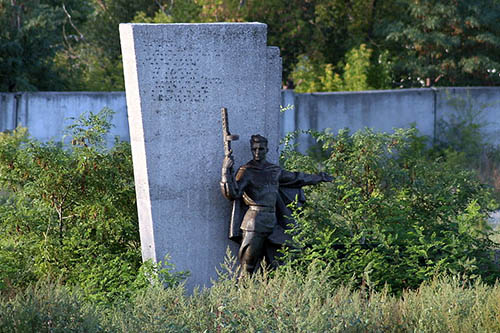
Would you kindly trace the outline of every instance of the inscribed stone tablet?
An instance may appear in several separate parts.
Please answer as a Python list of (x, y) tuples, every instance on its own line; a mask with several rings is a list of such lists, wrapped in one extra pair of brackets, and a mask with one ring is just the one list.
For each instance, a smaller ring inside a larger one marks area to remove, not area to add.
[(281, 61), (278, 48), (267, 46), (267, 25), (258, 23), (216, 23), (212, 24), (121, 24), (120, 29), (131, 140), (137, 196), (143, 257), (161, 261), (167, 253), (178, 270), (190, 270), (189, 286), (208, 285), (211, 278), (215, 278), (215, 269), (223, 260), (229, 242), (227, 238), (230, 204), (220, 195), (219, 184), (223, 151), (220, 111), (222, 107), (228, 108), (230, 129), (243, 140), (233, 143), (235, 164), (239, 165), (251, 159), (248, 140), (250, 135), (258, 133), (268, 137), (271, 150), (268, 157), (271, 162), (277, 163), (281, 74)]

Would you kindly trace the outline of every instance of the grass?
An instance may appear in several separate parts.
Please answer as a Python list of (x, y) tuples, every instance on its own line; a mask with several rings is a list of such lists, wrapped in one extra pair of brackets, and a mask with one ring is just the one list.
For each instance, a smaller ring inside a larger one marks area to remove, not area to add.
[(41, 283), (27, 289), (13, 298), (0, 300), (0, 332), (65, 332), (69, 331), (84, 332), (313, 332), (500, 332), (500, 285), (488, 286), (478, 281), (471, 284), (454, 277), (443, 277), (424, 284), (416, 290), (403, 292), (401, 296), (394, 296), (384, 292), (372, 292), (366, 289), (352, 290), (348, 287), (332, 288), (326, 281), (327, 271), (312, 268), (306, 276), (289, 269), (270, 276), (266, 271), (252, 278), (238, 281), (233, 275), (227, 275), (208, 289), (196, 291), (188, 297), (182, 286), (166, 289), (158, 285), (139, 291), (130, 301), (99, 308), (83, 301), (79, 293), (51, 283)]

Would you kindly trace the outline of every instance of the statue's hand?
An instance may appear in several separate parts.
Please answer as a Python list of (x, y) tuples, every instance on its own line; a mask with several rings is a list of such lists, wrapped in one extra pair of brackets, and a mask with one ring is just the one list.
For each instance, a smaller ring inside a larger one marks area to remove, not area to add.
[(226, 156), (224, 159), (222, 167), (223, 169), (228, 170), (233, 167), (234, 163), (233, 158), (229, 156)]
[(331, 182), (333, 181), (333, 177), (328, 174), (324, 172), (320, 172), (319, 174), (321, 177), (323, 182)]

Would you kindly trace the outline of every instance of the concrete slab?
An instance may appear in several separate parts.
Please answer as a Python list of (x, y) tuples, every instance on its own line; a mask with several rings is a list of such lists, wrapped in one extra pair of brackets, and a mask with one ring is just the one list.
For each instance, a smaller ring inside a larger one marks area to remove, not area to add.
[(216, 268), (223, 261), (226, 249), (230, 242), (227, 237), (231, 204), (222, 197), (219, 187), (223, 149), (220, 108), (228, 108), (231, 133), (239, 134), (242, 140), (233, 144), (236, 165), (240, 165), (251, 158), (248, 140), (250, 135), (258, 133), (268, 137), (271, 150), (269, 156), (270, 161), (278, 162), (280, 88), (281, 80), (281, 61), (278, 48), (267, 47), (267, 25), (259, 23), (215, 23), (211, 24), (121, 24), (120, 28), (130, 132), (133, 157), (143, 258), (161, 260), (168, 254), (178, 270), (187, 270), (192, 274), (187, 283), (189, 288), (199, 285), (210, 285), (210, 279), (216, 277)]

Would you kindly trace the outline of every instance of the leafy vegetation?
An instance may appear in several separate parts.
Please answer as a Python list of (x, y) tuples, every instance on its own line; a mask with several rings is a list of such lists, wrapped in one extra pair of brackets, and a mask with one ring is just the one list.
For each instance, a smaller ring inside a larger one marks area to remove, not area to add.
[(29, 137), (25, 129), (18, 129), (11, 133), (0, 133), (0, 186), (1, 190), (0, 221), (0, 291), (23, 288), (32, 282), (49, 277), (58, 278), (65, 283), (78, 286), (90, 297), (101, 300), (127, 294), (130, 286), (136, 279), (141, 260), (131, 156), (129, 144), (118, 142), (108, 151), (104, 146), (104, 136), (109, 128), (110, 110), (105, 109), (99, 113), (80, 118), (70, 129), (72, 144), (68, 145), (58, 142), (41, 143)]
[(251, 278), (238, 279), (234, 259), (229, 258), (218, 280), (211, 288), (188, 295), (180, 282), (185, 274), (174, 273), (170, 264), (141, 263), (130, 148), (127, 144), (118, 142), (111, 148), (104, 147), (104, 136), (109, 129), (110, 109), (80, 117), (68, 130), (68, 142), (37, 143), (22, 129), (0, 135), (0, 331), (159, 331), (308, 331), (465, 331), (498, 331), (500, 324), (498, 316), (500, 290), (495, 283), (500, 274), (495, 255), (498, 245), (490, 240), (493, 233), (486, 222), (488, 212), (498, 208), (490, 189), (482, 184), (473, 170), (464, 167), (457, 156), (473, 154), (461, 141), (468, 140), (471, 144), (484, 139), (476, 131), (480, 126), (465, 102), (456, 100), (457, 108), (464, 111), (464, 122), (458, 118), (443, 120), (443, 136), (449, 142), (433, 147), (414, 129), (396, 131), (392, 135), (366, 130), (351, 134), (346, 129), (335, 135), (326, 132), (313, 134), (322, 147), (312, 155), (302, 155), (289, 146), (282, 156), (286, 169), (311, 172), (326, 171), (335, 177), (334, 182), (308, 188), (308, 204), (294, 212), (299, 228), (294, 230), (295, 247), (285, 252), (286, 264), (271, 275), (265, 270)]
[(386, 89), (390, 88), (390, 71), (386, 53), (379, 55), (377, 59), (371, 59), (372, 50), (367, 48), (365, 44), (361, 44), (359, 48), (350, 50), (346, 55), (346, 64), (338, 63), (341, 69), (342, 77), (331, 63), (323, 65), (315, 63), (306, 56), (299, 56), (299, 60), (294, 69), (291, 76), (295, 83), (295, 91), (300, 93), (311, 92), (352, 91), (357, 91), (375, 89)]
[(288, 250), (286, 256), (293, 266), (305, 269), (311, 262), (320, 262), (331, 269), (331, 281), (338, 285), (350, 283), (358, 287), (367, 286), (381, 290), (385, 285), (390, 291), (400, 292), (406, 288), (416, 288), (423, 282), (440, 273), (458, 274), (469, 279), (481, 277), (484, 281), (492, 283), (500, 276), (499, 268), (493, 264), (494, 250), (497, 246), (490, 241), (491, 230), (486, 222), (490, 211), (498, 206), (489, 189), (483, 186), (474, 173), (444, 156), (435, 159), (424, 138), (419, 136), (415, 129), (405, 130), (401, 129), (392, 134), (376, 133), (368, 129), (350, 135), (346, 129), (335, 135), (326, 132), (313, 134), (321, 145), (321, 150), (313, 156), (304, 156), (292, 149), (285, 150), (283, 163), (287, 169), (316, 173), (324, 170), (336, 178), (333, 182), (307, 189), (308, 204), (295, 212), (298, 227), (294, 231), (295, 247)]
[[(344, 1), (334, 0), (183, 0), (176, 1), (164, 0), (151, 1), (99, 0), (0, 0), (0, 22), (3, 28), (0, 32), (0, 91), (49, 90), (124, 90), (118, 24), (124, 22), (145, 22), (162, 23), (185, 22), (262, 22), (268, 24), (268, 44), (280, 47), (283, 60), (284, 82), (290, 89), (296, 84), (299, 90), (305, 91), (322, 76), (325, 81), (318, 89), (382, 89), (395, 87), (500, 85), (500, 57), (497, 51), (500, 39), (498, 23), (500, 15), (500, 2), (487, 0), (476, 1), (396, 0), (383, 1), (361, 0)], [(310, 63), (315, 73), (310, 82), (296, 77), (304, 68), (304, 61)], [(353, 77), (363, 78), (358, 83)]]
[(174, 272), (168, 261), (156, 263), (148, 261), (142, 264), (130, 144), (117, 140), (112, 148), (105, 147), (105, 136), (109, 130), (112, 111), (105, 108), (99, 112), (84, 114), (68, 127), (68, 142), (55, 142), (41, 143), (29, 137), (25, 129), (20, 128), (11, 133), (0, 133), (0, 294), (10, 296), (40, 281), (54, 281), (77, 289), (88, 300), (104, 303), (128, 298), (137, 290), (143, 289), (155, 281), (165, 286), (175, 285), (186, 277), (187, 272)]
[(425, 0), (404, 2), (404, 14), (397, 19), (385, 25), (381, 30), (389, 43), (393, 43), (391, 49), (396, 57), (394, 69), (395, 73), (399, 78), (402, 86), (436, 85), (447, 86), (476, 85), (490, 85), (499, 83), (499, 72), (500, 58), (492, 50), (498, 47), (500, 32), (498, 25), (500, 18), (499, 2), (486, 0), (473, 1)]
[(327, 281), (328, 272), (317, 267), (311, 267), (306, 276), (293, 270), (283, 270), (272, 276), (265, 274), (237, 282), (234, 276), (229, 275), (215, 283), (211, 288), (187, 296), (182, 286), (165, 289), (156, 285), (138, 292), (130, 302), (121, 303), (105, 310), (86, 302), (78, 292), (55, 284), (41, 283), (24, 291), (11, 300), (0, 299), (0, 331), (13, 332), (38, 331), (127, 332), (271, 332), (279, 331), (306, 332), (495, 332), (500, 329), (498, 310), (500, 303), (500, 290), (498, 286), (491, 287), (479, 281), (472, 284), (458, 278), (437, 278), (422, 285), (416, 290), (407, 290), (399, 297), (393, 296), (385, 290), (378, 292), (368, 289), (354, 290), (348, 287), (333, 288)]
[(53, 63), (56, 53), (66, 47), (71, 47), (79, 37), (71, 34), (66, 30), (70, 25), (64, 8), (72, 8), (72, 22), (79, 25), (84, 21), (89, 13), (88, 4), (73, 0), (67, 1), (38, 1), (30, 0), (22, 1), (0, 0), (0, 45), (0, 91), (60, 90), (68, 89), (69, 82), (65, 82)]

